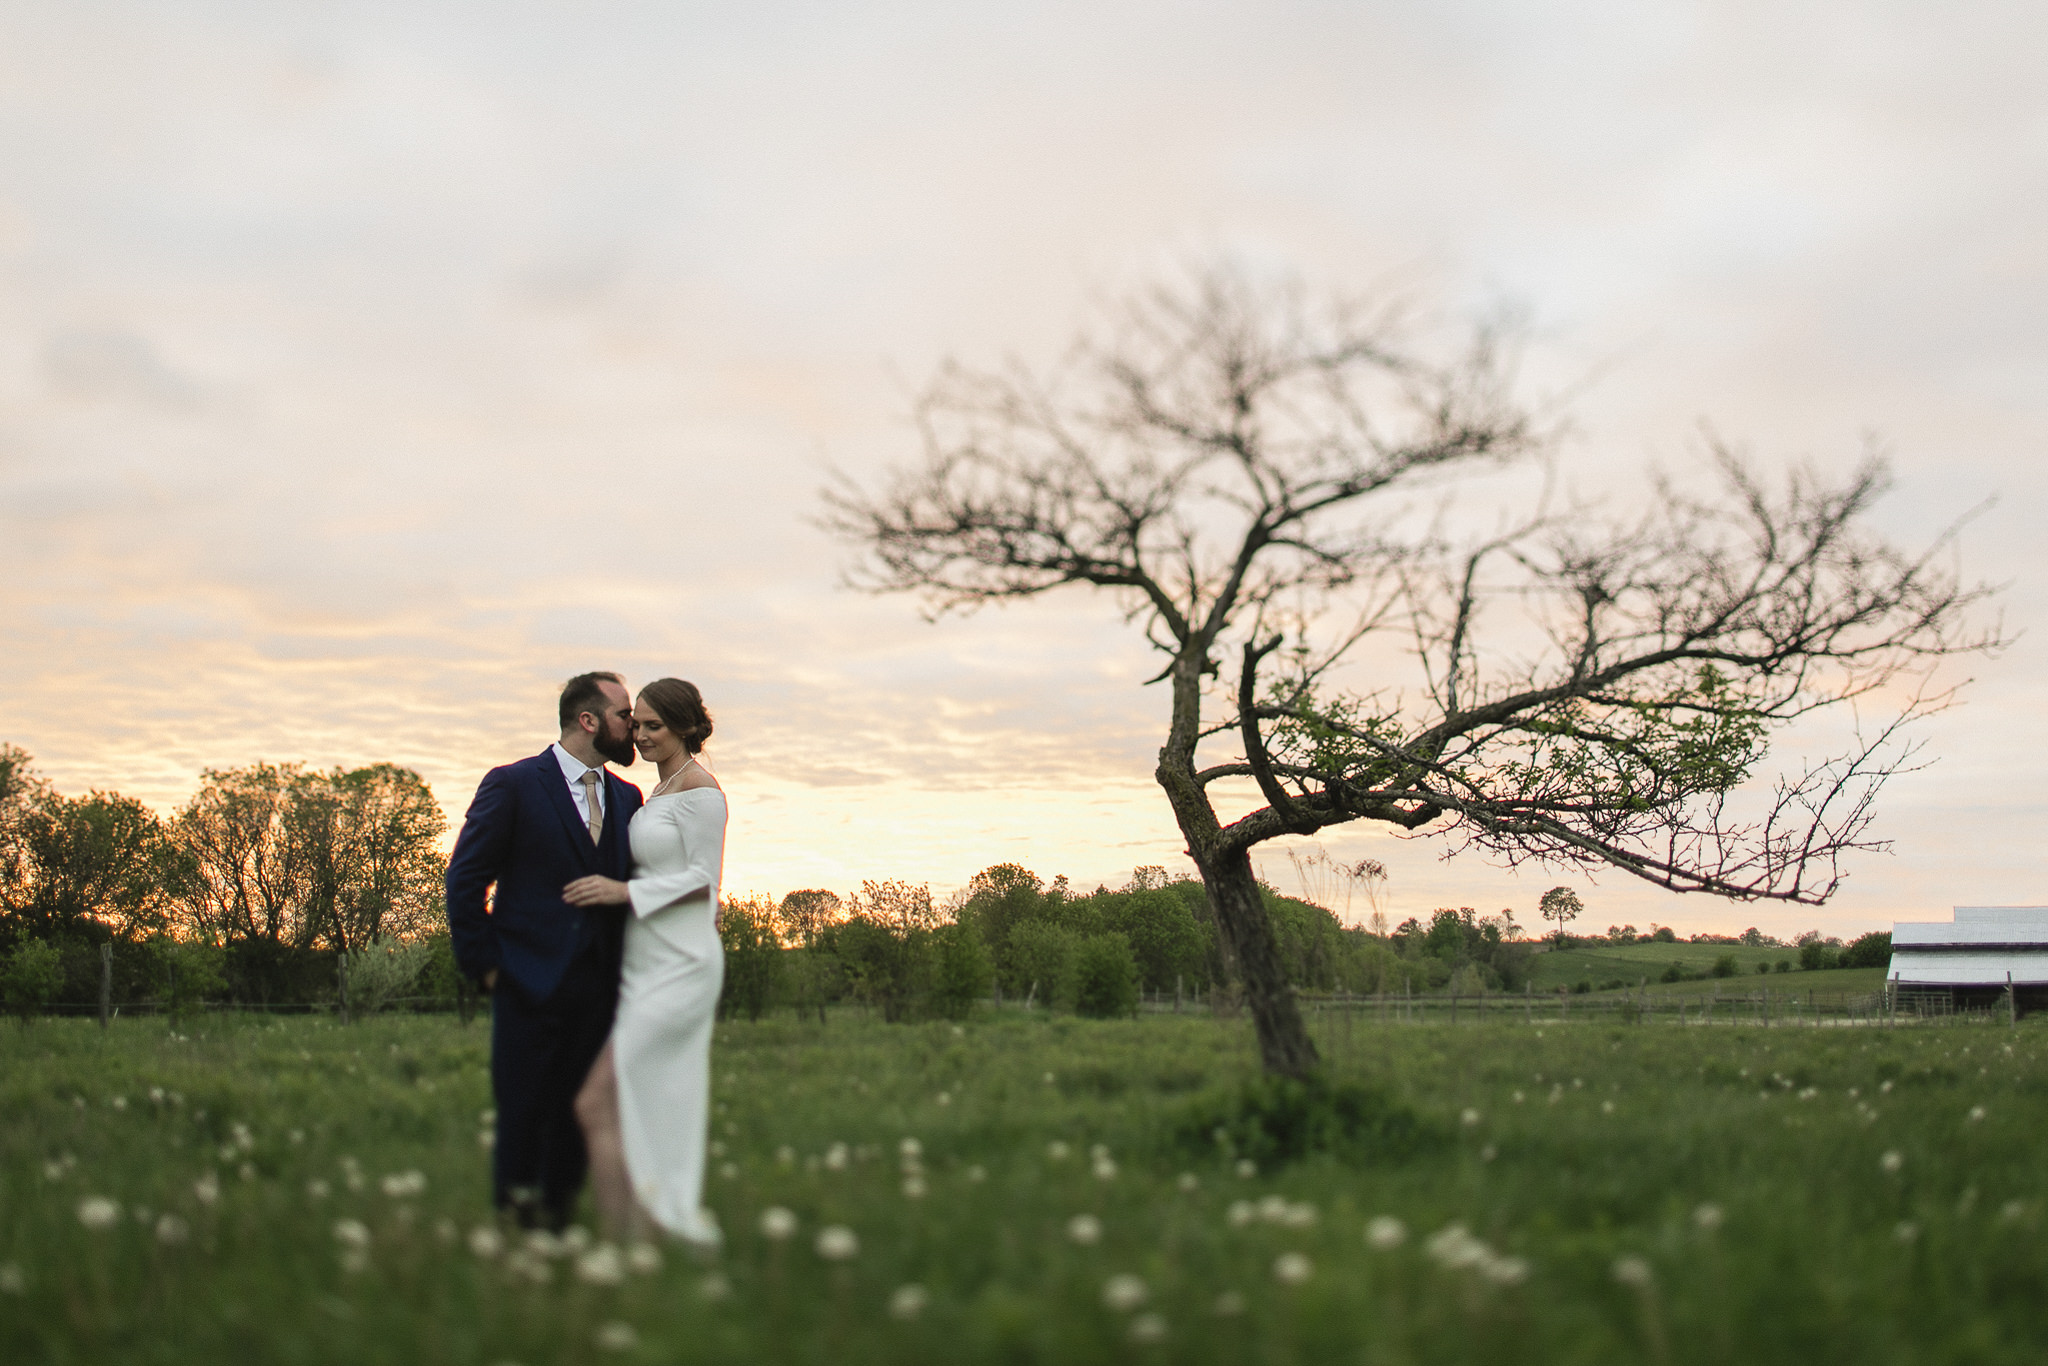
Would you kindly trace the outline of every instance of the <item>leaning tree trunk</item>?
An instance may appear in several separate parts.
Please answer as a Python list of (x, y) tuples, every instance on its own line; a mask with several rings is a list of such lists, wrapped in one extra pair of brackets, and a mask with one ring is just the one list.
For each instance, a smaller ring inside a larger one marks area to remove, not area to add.
[(1237, 964), (1257, 1034), (1262, 1065), (1268, 1072), (1304, 1079), (1317, 1070), (1320, 1060), (1282, 966), (1270, 919), (1247, 852), (1238, 849), (1210, 859), (1195, 856), (1216, 921)]

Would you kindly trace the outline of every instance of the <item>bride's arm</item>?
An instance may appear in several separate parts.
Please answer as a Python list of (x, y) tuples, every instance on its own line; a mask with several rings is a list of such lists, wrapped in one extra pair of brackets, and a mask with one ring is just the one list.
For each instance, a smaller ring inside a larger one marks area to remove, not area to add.
[(635, 876), (628, 885), (631, 905), (640, 919), (683, 901), (715, 892), (720, 879), (726, 815), (723, 793), (714, 801), (692, 801), (676, 805), (674, 818), (677, 828), (674, 837), (680, 839), (689, 860), (687, 866), (674, 872)]

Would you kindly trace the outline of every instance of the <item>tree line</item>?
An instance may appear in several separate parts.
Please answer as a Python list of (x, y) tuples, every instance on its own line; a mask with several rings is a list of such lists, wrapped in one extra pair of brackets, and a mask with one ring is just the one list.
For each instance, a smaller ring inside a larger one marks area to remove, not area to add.
[(390, 763), (318, 771), (296, 763), (205, 770), (198, 792), (168, 819), (134, 798), (110, 790), (65, 797), (35, 770), (31, 756), (14, 745), (0, 745), (0, 954), (6, 955), (10, 996), (77, 1001), (99, 997), (103, 946), (111, 946), (113, 1004), (212, 997), (247, 1004), (299, 1003), (332, 994), (338, 960), (427, 941), (446, 929), (441, 890), (445, 818), (420, 774)]

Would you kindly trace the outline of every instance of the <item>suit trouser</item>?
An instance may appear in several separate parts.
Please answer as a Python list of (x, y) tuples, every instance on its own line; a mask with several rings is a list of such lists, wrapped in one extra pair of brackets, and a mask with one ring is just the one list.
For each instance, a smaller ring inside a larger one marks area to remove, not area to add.
[(618, 971), (595, 942), (578, 954), (554, 994), (537, 1002), (502, 975), (493, 996), (491, 1071), (498, 1118), (493, 1166), (494, 1203), (514, 1210), (524, 1222), (542, 1222), (559, 1228), (571, 1220), (589, 1165), (582, 1134), (574, 1113), (574, 1100), (609, 1035), (616, 1007)]

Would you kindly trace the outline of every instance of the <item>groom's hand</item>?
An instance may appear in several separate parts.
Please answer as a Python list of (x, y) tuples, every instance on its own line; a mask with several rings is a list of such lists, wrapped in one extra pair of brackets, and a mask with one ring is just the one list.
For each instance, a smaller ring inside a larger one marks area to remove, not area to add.
[(564, 901), (571, 905), (581, 907), (629, 904), (630, 898), (626, 882), (597, 875), (591, 875), (576, 880), (566, 885), (562, 894)]

